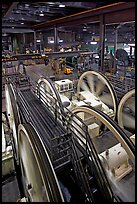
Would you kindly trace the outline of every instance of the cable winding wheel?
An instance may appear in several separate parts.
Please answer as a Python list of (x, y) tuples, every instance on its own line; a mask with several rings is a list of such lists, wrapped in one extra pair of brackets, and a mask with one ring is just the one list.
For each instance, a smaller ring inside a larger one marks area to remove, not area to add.
[(63, 202), (64, 200), (58, 181), (51, 162), (49, 156), (43, 143), (39, 136), (31, 125), (27, 123), (28, 124), (20, 124), (18, 128), (19, 146), (19, 155), (21, 168), (22, 176), (22, 180), (25, 198), (28, 198), (29, 202)]
[(118, 106), (118, 112), (117, 116), (118, 120), (118, 124), (119, 124), (121, 128), (124, 128), (128, 130), (132, 133), (135, 133), (135, 89), (133, 89), (131, 90), (123, 96), (123, 97), (120, 101), (119, 105)]
[(52, 81), (53, 80), (49, 80), (51, 79), (45, 77), (41, 77), (38, 81), (37, 83), (36, 92), (37, 95), (43, 103), (45, 103), (50, 109), (52, 113), (55, 113), (55, 111), (59, 112), (60, 113), (58, 114), (63, 113), (64, 109), (60, 96)]
[(9, 122), (10, 128), (12, 130), (13, 138), (14, 151), (15, 155), (15, 159), (18, 159), (18, 142), (17, 129), (20, 122), (20, 118), (19, 111), (17, 104), (16, 97), (12, 84), (5, 84), (5, 92), (6, 106), (6, 110)]
[(115, 119), (116, 115), (117, 107), (117, 97), (115, 91), (113, 87), (109, 81), (103, 74), (93, 71), (88, 71), (84, 73), (83, 73), (79, 79), (77, 87), (77, 97), (81, 100), (88, 103), (91, 106), (95, 108), (99, 109), (110, 116), (111, 118)]
[[(106, 114), (101, 111), (94, 108), (90, 106), (80, 106), (72, 110), (72, 125), (76, 128), (73, 128), (75, 133), (77, 136), (76, 140), (79, 145), (84, 148), (87, 143), (88, 136), (86, 130), (83, 138), (84, 133), (84, 129), (87, 129), (90, 139), (93, 143), (96, 150), (101, 161), (103, 169), (104, 169), (114, 194), (117, 197), (121, 197), (125, 202), (127, 201), (134, 202), (135, 192), (134, 184), (135, 176), (135, 146), (128, 135), (119, 127), (117, 123), (113, 120)], [(83, 114), (87, 114), (88, 118), (88, 124), (82, 125), (84, 124), (77, 119), (77, 117), (83, 118), (80, 116)], [(100, 123), (106, 127), (106, 131), (102, 132), (101, 129)], [(130, 195), (130, 198), (125, 195)], [(83, 130), (81, 129), (83, 125)], [(126, 180), (125, 178), (126, 175)], [(130, 184), (130, 189), (129, 187)]]

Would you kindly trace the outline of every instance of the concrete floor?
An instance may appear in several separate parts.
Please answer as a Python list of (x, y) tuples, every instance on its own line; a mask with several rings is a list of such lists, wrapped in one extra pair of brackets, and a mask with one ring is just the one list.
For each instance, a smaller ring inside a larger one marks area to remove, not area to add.
[(67, 78), (73, 80), (78, 78), (78, 74), (77, 71), (75, 71), (71, 74), (68, 75), (64, 74), (62, 70), (57, 74), (55, 74), (55, 71), (51, 69), (50, 65), (45, 66), (45, 64), (41, 64), (37, 65), (34, 65), (26, 66), (26, 71), (29, 76), (35, 81), (37, 81), (42, 75), (42, 77), (46, 76), (47, 77), (54, 76), (56, 81), (57, 80), (58, 80)]
[(16, 176), (12, 176), (12, 178), (8, 179), (7, 183), (6, 181), (4, 185), (2, 185), (2, 202), (17, 202), (18, 199), (20, 199), (20, 194), (17, 181)]

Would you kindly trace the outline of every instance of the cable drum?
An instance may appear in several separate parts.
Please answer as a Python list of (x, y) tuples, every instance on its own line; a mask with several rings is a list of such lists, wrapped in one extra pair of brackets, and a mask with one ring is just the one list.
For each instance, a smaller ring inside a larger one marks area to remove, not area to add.
[(132, 133), (135, 134), (135, 89), (133, 89), (131, 90), (124, 95), (120, 101), (118, 107), (118, 112), (117, 116), (118, 120), (118, 124), (119, 124), (121, 128), (124, 128), (128, 130)]
[[(111, 186), (113, 192), (116, 197), (121, 197), (125, 202), (130, 200), (134, 201), (134, 196), (135, 192), (134, 185), (130, 185), (129, 189), (128, 188), (129, 184), (133, 182), (134, 184), (135, 168), (135, 146), (131, 140), (127, 135), (118, 125), (118, 124), (107, 115), (101, 111), (94, 108), (90, 106), (81, 106), (72, 110), (72, 117), (80, 116), (81, 115), (86, 114), (90, 115), (87, 126), (88, 133), (91, 141), (92, 141), (97, 152), (108, 180)], [(77, 143), (84, 148), (87, 143), (86, 134), (84, 138), (81, 133), (81, 128), (74, 132), (78, 135)], [(107, 127), (106, 131), (100, 134), (100, 130), (99, 121)], [(130, 195), (130, 199), (126, 195), (128, 191)], [(129, 190), (126, 191), (125, 189)]]
[[(109, 115), (114, 119), (115, 119), (117, 110), (117, 97), (115, 91), (113, 87), (107, 78), (103, 74), (93, 71), (88, 71), (84, 73), (83, 73), (79, 79), (77, 87), (77, 97), (80, 98), (80, 95), (85, 95), (88, 100), (91, 101), (91, 105), (92, 107), (92, 103), (91, 99), (94, 98), (95, 98), (97, 105), (98, 103), (97, 107)], [(101, 109), (100, 107), (101, 105)]]
[(5, 84), (5, 92), (6, 106), (6, 110), (9, 122), (10, 128), (12, 130), (13, 134), (13, 142), (15, 154), (15, 159), (18, 160), (18, 141), (17, 128), (20, 123), (20, 118), (19, 111), (16, 99), (16, 97), (13, 86), (11, 85), (13, 84)]
[[(47, 105), (48, 105), (49, 108), (54, 115), (56, 111), (62, 114), (64, 113), (64, 108), (62, 103), (61, 98), (53, 83), (52, 84), (52, 80), (46, 77), (42, 77), (38, 80), (36, 88), (36, 94), (40, 99), (41, 101)], [(58, 114), (57, 112), (56, 114)]]
[(117, 49), (116, 54), (116, 58), (121, 61), (123, 62), (127, 60), (128, 60), (128, 53), (123, 49)]
[(22, 180), (24, 191), (24, 196), (28, 198), (30, 202), (63, 202), (64, 200), (58, 181), (51, 162), (49, 156), (43, 143), (38, 134), (35, 130), (31, 125), (27, 123), (28, 124), (20, 124), (18, 128), (18, 133), (19, 141), (18, 145), (19, 151), (19, 156), (21, 168), (22, 176)]

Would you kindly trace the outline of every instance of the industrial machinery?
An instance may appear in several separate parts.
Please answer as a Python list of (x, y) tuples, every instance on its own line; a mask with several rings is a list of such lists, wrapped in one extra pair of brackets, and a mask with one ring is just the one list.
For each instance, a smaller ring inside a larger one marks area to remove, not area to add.
[(115, 91), (113, 87), (105, 76), (100, 73), (93, 71), (88, 71), (84, 73), (83, 73), (79, 79), (78, 82), (77, 86), (76, 91), (72, 92), (72, 87), (74, 87), (74, 86), (73, 82), (67, 79), (56, 81), (55, 82), (55, 86), (62, 96), (62, 92), (65, 96), (69, 96), (66, 92), (70, 91), (72, 93), (70, 98), (68, 98), (72, 100), (70, 101), (71, 105), (70, 110), (78, 106), (85, 105), (89, 105), (95, 108), (99, 109), (110, 116), (110, 117), (114, 119), (116, 115), (117, 107), (117, 97)]
[(83, 100), (83, 102), (87, 103), (93, 107), (97, 108), (108, 114), (110, 117), (115, 118), (116, 114), (117, 101), (117, 97), (112, 85), (110, 84), (108, 79), (103, 75), (100, 73), (93, 71), (88, 71), (84, 73), (83, 73), (79, 79), (77, 87), (77, 95), (78, 99)]
[(75, 91), (74, 92), (75, 87), (74, 86), (74, 82), (72, 80), (68, 79), (62, 79), (64, 80), (59, 80), (54, 82), (55, 87), (58, 91), (60, 95), (62, 103), (67, 105), (64, 106), (67, 107), (69, 109), (71, 109), (72, 103), (71, 104), (72, 96), (73, 96)]
[(128, 64), (128, 53), (123, 49), (117, 49), (116, 54), (116, 59), (118, 60), (117, 63), (118, 65), (122, 65), (127, 66)]
[(13, 156), (13, 152), (10, 139), (9, 126), (8, 128), (9, 124), (7, 122), (6, 114), (4, 113), (2, 113), (2, 177), (5, 178), (6, 176), (11, 174), (14, 173), (15, 170)]
[(128, 55), (128, 53), (123, 49), (117, 49), (116, 54), (117, 71), (117, 73), (119, 76), (135, 78), (135, 66), (134, 59), (132, 59), (132, 57)]
[(119, 103), (118, 109), (118, 113), (117, 115), (118, 119), (118, 123), (120, 127), (128, 130), (134, 134), (135, 134), (135, 89), (132, 89), (123, 96)]
[(130, 77), (125, 77), (118, 75), (120, 74), (115, 73), (117, 74), (114, 74), (107, 73), (105, 74), (108, 79), (113, 86), (115, 91), (117, 95), (118, 100), (122, 100), (120, 99), (129, 91), (135, 87), (135, 79), (133, 79)]
[[(134, 186), (133, 188), (134, 180), (134, 172), (134, 166), (130, 159), (128, 158), (132, 158), (127, 148), (126, 143), (125, 145), (123, 139), (121, 136), (123, 135), (124, 131), (117, 132), (119, 128), (115, 121), (111, 120), (108, 116), (99, 110), (95, 110), (93, 107), (81, 106), (82, 107), (78, 107), (72, 111), (72, 115), (74, 113), (78, 116), (83, 114), (84, 115), (88, 118), (89, 118), (87, 128), (91, 139), (95, 147), (100, 159), (101, 160), (107, 175), (108, 179), (110, 180), (111, 186), (115, 194), (115, 187), (119, 189), (119, 193), (118, 193), (121, 198), (121, 196), (125, 197), (124, 200), (128, 200), (130, 198), (126, 198), (126, 190), (124, 189), (128, 189), (130, 184), (131, 186), (131, 192), (129, 193), (131, 197), (133, 196), (134, 198)], [(81, 138), (81, 136), (79, 132), (77, 132), (78, 138), (78, 142), (82, 146), (83, 146), (83, 142), (86, 143), (86, 139), (85, 139)], [(132, 141), (131, 134), (128, 137), (126, 134), (126, 140)], [(102, 124), (107, 127), (105, 132), (101, 130), (105, 127), (102, 127)], [(129, 177), (131, 178), (131, 183), (126, 182)], [(79, 126), (81, 126), (80, 122), (79, 121)], [(76, 117), (75, 120), (77, 120)], [(86, 138), (86, 134), (85, 137)]]
[(72, 74), (73, 73), (73, 69), (69, 67), (65, 67), (64, 70), (64, 74)]
[[(12, 132), (13, 147), (15, 158), (15, 168), (17, 172), (19, 185), (21, 192), (21, 197), (28, 202), (103, 202), (118, 202), (123, 201), (134, 202), (135, 193), (134, 184), (129, 182), (134, 180), (135, 156), (135, 147), (129, 135), (122, 130), (114, 120), (116, 113), (116, 97), (111, 86), (105, 77), (94, 72), (89, 72), (80, 78), (77, 89), (77, 93), (72, 100), (67, 101), (63, 100), (61, 95), (66, 96), (57, 91), (53, 82), (47, 78), (40, 78), (37, 83), (32, 82), (30, 78), (25, 73), (15, 78), (17, 79), (10, 79), (5, 86), (7, 114), (9, 120), (10, 128)], [(79, 102), (81, 104), (75, 105)]]

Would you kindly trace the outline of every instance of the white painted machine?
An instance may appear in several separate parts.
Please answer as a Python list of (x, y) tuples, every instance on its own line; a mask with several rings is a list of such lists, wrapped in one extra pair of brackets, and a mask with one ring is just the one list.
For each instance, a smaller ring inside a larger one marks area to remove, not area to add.
[[(117, 100), (116, 95), (113, 89), (113, 88), (109, 82), (104, 76), (99, 73), (93, 71), (89, 71), (82, 74), (78, 82), (77, 89), (77, 93), (72, 95), (70, 104), (69, 109), (73, 110), (72, 109), (82, 105), (89, 105), (100, 110), (108, 115), (112, 118), (114, 119), (115, 118), (116, 110), (116, 106)], [(74, 88), (73, 81), (72, 81), (68, 79), (62, 79), (64, 80), (55, 81), (55, 86), (58, 91), (60, 94), (60, 96), (65, 95), (69, 99), (65, 98), (65, 100), (69, 100), (70, 92), (72, 93)]]
[(6, 120), (4, 116), (4, 114), (1, 115), (4, 117), (1, 117), (5, 120), (2, 123), (2, 176), (5, 176), (13, 172), (14, 170), (13, 152), (12, 147), (11, 145), (7, 145), (6, 142), (7, 144), (6, 139), (6, 134), (7, 130), (6, 132), (7, 127), (6, 124)]

